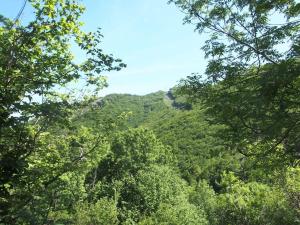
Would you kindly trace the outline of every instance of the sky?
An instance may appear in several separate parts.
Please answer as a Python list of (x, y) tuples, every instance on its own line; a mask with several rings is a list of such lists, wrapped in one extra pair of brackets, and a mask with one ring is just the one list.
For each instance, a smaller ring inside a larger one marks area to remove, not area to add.
[[(195, 72), (204, 72), (206, 64), (203, 52), (201, 48), (204, 42), (204, 37), (195, 32), (193, 25), (183, 25), (183, 13), (173, 5), (167, 4), (167, 0), (81, 0), (86, 7), (86, 12), (80, 19), (85, 23), (84, 28), (85, 31), (95, 31), (99, 26), (104, 36), (102, 47), (106, 53), (111, 53), (116, 57), (121, 58), (128, 66), (123, 71), (106, 73), (105, 74), (108, 78), (109, 87), (104, 89), (101, 94), (102, 95), (113, 93), (126, 93), (142, 95), (160, 90), (166, 91), (170, 88), (177, 84), (179, 80)], [(22, 5), (23, 0), (1, 0), (0, 13), (12, 18), (16, 16)], [(28, 6), (22, 16), (22, 20), (26, 21), (32, 18), (32, 12)], [(74, 49), (75, 56), (80, 59), (84, 57), (80, 51)]]

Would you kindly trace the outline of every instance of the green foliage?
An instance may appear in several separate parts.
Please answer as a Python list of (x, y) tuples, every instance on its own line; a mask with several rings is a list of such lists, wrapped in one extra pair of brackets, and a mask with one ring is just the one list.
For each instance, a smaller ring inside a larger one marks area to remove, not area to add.
[(224, 130), (222, 126), (218, 125), (211, 125), (206, 119), (204, 114), (205, 110), (195, 104), (193, 110), (183, 111), (171, 111), (161, 119), (154, 119), (145, 125), (153, 129), (163, 142), (171, 147), (173, 152), (177, 158), (179, 167), (183, 177), (190, 183), (196, 183), (201, 179), (207, 179), (217, 188), (217, 184), (220, 179), (220, 175), (223, 170), (237, 170), (239, 167), (239, 157), (227, 149), (226, 148), (227, 143), (221, 138), (216, 135)]
[(245, 183), (239, 180), (231, 173), (224, 176), (223, 184), (227, 192), (218, 196), (218, 204), (219, 224), (291, 224), (298, 224), (299, 222), (295, 208), (289, 204), (282, 191), (274, 187), (270, 187), (264, 184), (255, 182)]
[[(160, 92), (153, 93), (143, 96), (132, 95), (126, 94), (112, 94), (105, 97), (94, 102), (91, 108), (84, 113), (83, 119), (81, 119), (81, 122), (91, 127), (98, 123), (110, 121), (116, 121), (117, 117), (125, 113), (129, 115), (126, 121), (124, 121), (123, 127), (125, 130), (127, 126), (134, 127), (138, 127), (152, 115), (160, 111), (164, 111), (169, 108), (164, 102), (165, 93), (160, 91)], [(119, 125), (117, 129), (122, 129)]]
[[(90, 129), (82, 128), (75, 131), (61, 134), (60, 136), (57, 131), (54, 135), (49, 132), (41, 133), (35, 150), (31, 155), (27, 157), (26, 162), (28, 166), (25, 171), (21, 179), (14, 183), (14, 186), (5, 186), (11, 195), (9, 204), (14, 203), (11, 207), (10, 215), (15, 215), (21, 221), (34, 221), (37, 223), (42, 223), (49, 220), (49, 214), (59, 214), (66, 211), (78, 201), (86, 198), (87, 194), (85, 188), (85, 177), (89, 170), (97, 165), (102, 157), (108, 149), (108, 144), (104, 137), (90, 133)], [(56, 141), (59, 137), (59, 142)]]
[[(232, 141), (232, 147), (245, 156), (254, 156), (259, 161), (273, 161), (273, 167), (295, 166), (299, 160), (299, 104), (297, 96), (300, 90), (299, 75), (299, 36), (300, 28), (298, 19), (300, 4), (296, 1), (274, 1), (270, 2), (258, 1), (186, 1), (172, 1), (186, 13), (185, 21), (196, 23), (196, 28), (199, 32), (210, 31), (210, 37), (203, 48), (209, 60), (206, 72), (207, 78), (203, 79), (198, 75), (194, 75), (182, 82), (183, 91), (196, 101), (202, 101), (208, 109), (208, 114), (214, 118), (214, 122), (226, 125), (225, 138)], [(273, 24), (274, 17), (279, 18), (279, 23)], [(290, 48), (282, 47), (288, 43)]]
[(164, 164), (170, 162), (172, 159), (168, 148), (164, 147), (161, 142), (157, 139), (153, 133), (147, 130), (143, 129), (129, 129), (129, 130), (117, 133), (113, 138), (110, 149), (111, 152), (103, 159), (99, 165), (98, 170), (98, 176), (107, 179), (107, 180), (120, 179), (125, 176), (130, 174), (135, 176), (139, 170), (147, 167), (152, 164), (159, 163)]
[(207, 215), (207, 219), (209, 222), (209, 224), (217, 224), (219, 218), (217, 214), (218, 201), (217, 196), (217, 195), (213, 189), (208, 184), (206, 180), (200, 180), (197, 185), (191, 193), (190, 198), (191, 203), (204, 210), (205, 214)]
[(208, 223), (205, 217), (204, 213), (195, 206), (186, 202), (179, 202), (177, 205), (161, 204), (158, 211), (155, 213), (150, 217), (145, 219), (138, 224), (145, 225), (152, 225), (156, 224), (167, 225), (182, 225), (180, 224), (189, 225), (196, 224), (203, 225), (208, 224)]
[(152, 133), (144, 129), (131, 129), (119, 133), (112, 139), (111, 152), (101, 161), (97, 170), (92, 173), (88, 181), (95, 190), (91, 193), (95, 196), (103, 196), (117, 199), (117, 205), (120, 210), (119, 219), (125, 224), (133, 222), (148, 223), (166, 223), (172, 218), (172, 224), (191, 224), (195, 223), (206, 224), (206, 217), (205, 212), (200, 208), (188, 202), (191, 190), (183, 179), (179, 176), (174, 167), (170, 153), (155, 137)]
[(84, 202), (77, 204), (75, 209), (76, 211), (74, 217), (74, 224), (79, 225), (85, 224), (98, 225), (118, 224), (118, 217), (117, 219), (118, 212), (115, 204), (113, 200), (108, 200), (110, 199), (102, 198), (104, 199), (99, 199), (95, 204), (91, 204)]
[(160, 166), (154, 165), (139, 171), (137, 178), (138, 184), (138, 189), (141, 194), (144, 201), (144, 208), (147, 213), (156, 211), (161, 203), (167, 203), (171, 205), (186, 201), (188, 198), (188, 187), (184, 180), (180, 178), (176, 172), (171, 168), (167, 166)]
[(284, 184), (281, 184), (281, 185), (286, 196), (290, 204), (294, 209), (297, 213), (297, 218), (299, 222), (300, 220), (300, 168), (298, 167), (294, 168), (289, 168), (284, 178), (285, 179)]
[[(87, 111), (81, 116), (80, 123), (90, 126), (97, 124), (105, 124), (109, 117), (107, 115), (112, 115), (111, 120), (117, 121), (119, 115), (123, 112), (132, 112), (126, 123), (117, 129), (126, 129), (127, 126), (134, 127), (138, 125), (153, 130), (159, 139), (166, 145), (170, 146), (172, 152), (176, 157), (181, 174), (190, 183), (196, 183), (200, 179), (206, 179), (217, 188), (220, 180), (220, 175), (223, 170), (236, 170), (239, 168), (238, 157), (226, 149), (226, 145), (223, 139), (217, 136), (218, 132), (222, 132), (223, 126), (212, 125), (206, 120), (203, 107), (196, 105), (193, 106), (187, 102), (184, 96), (178, 95), (172, 91), (167, 92), (169, 93), (159, 92), (144, 96), (124, 95), (110, 95), (98, 101), (92, 109)], [(151, 105), (152, 111), (145, 111), (145, 105)]]
[[(110, 197), (116, 199), (118, 207), (121, 211), (119, 216), (120, 220), (124, 222), (130, 218), (134, 221), (138, 221), (141, 213), (147, 213), (152, 212), (156, 209), (158, 204), (163, 200), (167, 201), (164, 191), (172, 193), (175, 199), (174, 191), (172, 190), (174, 182), (170, 183), (165, 175), (172, 174), (176, 181), (181, 180), (175, 172), (171, 172), (167, 165), (172, 166), (172, 158), (170, 154), (169, 149), (164, 147), (155, 137), (153, 133), (144, 129), (129, 129), (129, 130), (117, 133), (112, 139), (110, 147), (110, 151), (104, 159), (100, 162), (98, 167), (92, 170), (86, 181), (89, 185), (89, 189), (92, 189), (89, 199), (93, 199), (98, 196)], [(153, 193), (149, 190), (149, 186), (154, 179), (158, 179), (161, 183), (162, 187)], [(165, 179), (160, 178), (162, 171), (169, 172), (164, 175)], [(161, 165), (166, 165), (165, 167)]]
[[(206, 72), (208, 76), (206, 80), (197, 75), (192, 76), (167, 93), (161, 91), (144, 96), (113, 94), (100, 99), (96, 97), (99, 90), (106, 85), (105, 78), (101, 75), (103, 71), (118, 70), (125, 66), (121, 61), (103, 53), (100, 44), (102, 36), (100, 32), (86, 33), (82, 31), (79, 19), (85, 8), (75, 0), (28, 0), (35, 12), (35, 20), (23, 25), (0, 15), (0, 150), (0, 224), (188, 224), (240, 224), (259, 225), (300, 224), (299, 123), (300, 119), (298, 95), (300, 90), (299, 69), (299, 20), (300, 4), (295, 1), (200, 1), (170, 0), (187, 13), (185, 21), (196, 23), (196, 30), (203, 32), (210, 29), (211, 35), (203, 48), (210, 60)], [(76, 64), (70, 49), (70, 42), (75, 42), (88, 57), (85, 61)], [(90, 94), (84, 96), (66, 91), (66, 87), (79, 80)], [(284, 24), (272, 25), (270, 13), (287, 18)], [(287, 43), (292, 47), (284, 53), (281, 48), (282, 43)]]
[[(48, 190), (50, 184), (58, 180), (60, 176), (77, 166), (79, 147), (72, 146), (72, 137), (75, 142), (83, 136), (75, 137), (70, 124), (76, 99), (72, 98), (71, 93), (57, 93), (57, 90), (62, 89), (72, 82), (82, 80), (95, 95), (105, 84), (101, 74), (103, 71), (118, 70), (125, 66), (119, 59), (115, 59), (110, 55), (104, 54), (100, 47), (101, 32), (86, 33), (81, 30), (82, 23), (78, 20), (85, 8), (76, 1), (62, 0), (31, 0), (27, 2), (33, 7), (35, 18), (27, 24), (22, 25), (17, 21), (12, 21), (8, 18), (1, 16), (0, 31), (0, 71), (1, 75), (0, 84), (0, 202), (0, 221), (7, 224), (26, 223), (25, 221), (35, 221), (41, 224), (47, 213), (35, 213), (32, 208), (47, 211), (49, 207), (45, 202), (40, 207), (36, 207), (33, 202), (40, 201), (39, 194), (35, 196), (37, 192), (42, 193)], [(87, 56), (86, 61), (79, 63), (75, 63), (71, 51), (70, 44), (73, 40)], [(91, 143), (82, 143), (86, 152), (93, 144), (94, 138), (87, 140)], [(51, 127), (61, 127), (65, 133), (52, 133)], [(28, 219), (20, 221), (24, 216)], [(56, 142), (61, 138), (61, 143)], [(26, 210), (30, 211), (28, 216)], [(47, 140), (43, 137), (47, 136)]]
[[(231, 140), (234, 145), (232, 147), (244, 155), (249, 157), (254, 156), (258, 160), (268, 159), (270, 166), (283, 165), (294, 165), (299, 159), (298, 153), (299, 133), (299, 105), (297, 101), (297, 94), (299, 91), (299, 63), (289, 64), (292, 62), (284, 62), (277, 66), (265, 66), (261, 68), (259, 73), (254, 69), (249, 70), (240, 75), (220, 81), (217, 85), (206, 84), (202, 86), (198, 86), (200, 93), (199, 97), (209, 109), (207, 113), (214, 118), (214, 123), (219, 123), (226, 124), (227, 128), (224, 132), (224, 138)], [(187, 91), (193, 95), (194, 90), (188, 89), (200, 81), (195, 78), (197, 80), (189, 81), (184, 85)], [(285, 70), (289, 70), (289, 74), (282, 76)]]
[[(269, 1), (254, 1), (242, 0), (238, 1), (230, 0), (211, 0), (207, 1), (195, 0), (169, 0), (174, 3), (186, 13), (185, 22), (196, 24), (196, 30), (200, 32), (209, 32), (210, 36), (203, 48), (206, 54), (210, 59), (207, 69), (207, 73), (214, 82), (220, 79), (236, 74), (240, 71), (254, 64), (259, 65), (266, 63), (276, 64), (283, 60), (289, 59), (299, 55), (299, 27), (300, 23), (298, 19), (300, 11), (299, 3), (294, 0), (289, 0), (283, 1), (279, 0)], [(291, 48), (282, 48), (283, 43), (291, 44)], [(278, 20), (274, 22), (274, 15)]]

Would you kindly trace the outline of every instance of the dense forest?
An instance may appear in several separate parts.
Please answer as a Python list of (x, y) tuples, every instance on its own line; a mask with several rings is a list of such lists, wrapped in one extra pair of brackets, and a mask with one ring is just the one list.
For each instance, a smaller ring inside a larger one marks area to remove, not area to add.
[[(192, 74), (167, 92), (161, 91), (142, 96), (126, 94), (115, 94), (99, 97), (102, 89), (108, 85), (103, 72), (120, 71), (126, 64), (101, 49), (102, 35), (100, 31), (85, 32), (80, 21), (84, 8), (79, 0), (27, 0), (15, 19), (0, 16), (0, 224), (67, 224), (90, 225), (132, 224), (149, 225), (155, 224), (176, 225), (212, 224), (219, 225), (300, 225), (300, 141), (300, 2), (291, 0), (171, 0), (185, 16), (184, 22), (194, 25), (197, 32), (206, 33), (208, 38), (202, 48), (208, 60), (205, 74)], [(34, 19), (23, 25), (19, 19), (26, 4), (30, 4), (34, 11)], [(81, 49), (86, 58), (84, 62), (75, 62), (70, 43)], [(79, 90), (76, 82), (82, 85)]]

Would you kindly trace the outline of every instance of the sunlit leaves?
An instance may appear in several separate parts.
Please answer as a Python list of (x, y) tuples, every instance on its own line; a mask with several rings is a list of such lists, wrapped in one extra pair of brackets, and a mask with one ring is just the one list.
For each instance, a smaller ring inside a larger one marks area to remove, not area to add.
[[(102, 36), (100, 32), (92, 33), (87, 33), (82, 30), (82, 23), (79, 19), (85, 8), (75, 0), (28, 0), (34, 10), (34, 20), (24, 24), (1, 16), (0, 37), (0, 70), (1, 74), (0, 85), (0, 164), (1, 182), (0, 186), (1, 202), (6, 203), (0, 217), (7, 223), (11, 224), (15, 217), (26, 217), (34, 220), (34, 211), (16, 215), (19, 210), (30, 208), (34, 200), (39, 199), (39, 204), (43, 205), (45, 210), (51, 206), (47, 193), (43, 197), (38, 196), (51, 184), (60, 181), (60, 176), (72, 170), (86, 170), (91, 166), (95, 166), (102, 152), (98, 147), (103, 144), (102, 137), (90, 135), (90, 131), (82, 128), (79, 133), (74, 133), (70, 128), (74, 117), (73, 108), (78, 101), (67, 87), (70, 83), (80, 80), (84, 89), (86, 84), (93, 96), (97, 96), (98, 92), (107, 84), (103, 76), (103, 71), (119, 70), (125, 66), (120, 59), (116, 60), (110, 55), (104, 54), (100, 47), (100, 40)], [(85, 62), (76, 63), (70, 47), (77, 44), (86, 55)], [(81, 96), (77, 93), (76, 97), (80, 100), (88, 96)], [(44, 211), (39, 214), (38, 220), (45, 216)], [(69, 143), (81, 143), (77, 147)], [(87, 163), (89, 157), (96, 159)], [(61, 130), (53, 129), (57, 125)], [(14, 191), (9, 191), (13, 185)]]

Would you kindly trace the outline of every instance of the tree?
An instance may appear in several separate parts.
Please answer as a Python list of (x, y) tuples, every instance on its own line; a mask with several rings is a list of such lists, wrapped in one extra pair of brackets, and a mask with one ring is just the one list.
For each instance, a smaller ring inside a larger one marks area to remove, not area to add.
[[(177, 216), (173, 219), (180, 218), (177, 224), (186, 223), (183, 221), (188, 221), (188, 224), (193, 224), (194, 221), (200, 221), (206, 224), (206, 216), (203, 210), (189, 202), (189, 194), (191, 190), (186, 183), (180, 176), (176, 168), (173, 164), (169, 149), (164, 147), (155, 137), (152, 132), (144, 129), (129, 129), (129, 130), (117, 133), (112, 140), (111, 146), (111, 150), (104, 159), (100, 162), (98, 167), (90, 173), (86, 180), (87, 184), (89, 185), (88, 189), (92, 190), (89, 197), (90, 201), (94, 201), (94, 199), (106, 197), (116, 200), (119, 213), (118, 218), (122, 223), (139, 222), (149, 224), (154, 218), (153, 223), (166, 222), (174, 215)], [(154, 219), (158, 216), (161, 217), (161, 221)], [(168, 208), (175, 208), (169, 211)], [(164, 213), (169, 213), (165, 217)]]
[(196, 30), (201, 33), (208, 31), (210, 36), (203, 47), (206, 57), (210, 58), (206, 71), (207, 78), (205, 79), (196, 74), (182, 82), (183, 91), (189, 94), (191, 98), (203, 101), (208, 108), (208, 114), (214, 117), (213, 121), (227, 125), (227, 131), (223, 133), (233, 142), (233, 147), (239, 152), (246, 156), (254, 156), (258, 161), (270, 155), (275, 157), (274, 164), (285, 165), (295, 165), (299, 164), (300, 120), (298, 94), (300, 89), (299, 76), (300, 72), (299, 55), (300, 22), (298, 18), (300, 11), (300, 4), (293, 0), (279, 1), (250, 1), (246, 0), (236, 1), (201, 1), (171, 0), (186, 13), (185, 23), (196, 23)]
[[(15, 200), (23, 200), (23, 207), (34, 196), (28, 191), (26, 197), (18, 196), (21, 192), (15, 192), (13, 188), (30, 186), (26, 179), (28, 170), (30, 166), (29, 159), (41, 146), (39, 140), (41, 134), (48, 130), (50, 126), (58, 125), (63, 128), (69, 127), (72, 116), (72, 108), (76, 103), (75, 99), (70, 99), (68, 92), (59, 93), (56, 91), (72, 82), (81, 79), (96, 93), (105, 85), (104, 78), (101, 74), (103, 71), (118, 70), (125, 66), (119, 59), (115, 59), (110, 55), (104, 54), (99, 46), (102, 38), (100, 31), (93, 33), (86, 33), (81, 30), (82, 23), (78, 20), (85, 8), (76, 1), (66, 0), (28, 0), (34, 10), (35, 19), (27, 24), (22, 25), (18, 18), (13, 21), (2, 16), (0, 18), (0, 71), (1, 76), (0, 85), (0, 186), (1, 219), (0, 223), (4, 221), (9, 224), (14, 224), (17, 219), (14, 213), (16, 208), (20, 204), (15, 204)], [(75, 42), (87, 56), (86, 61), (79, 63), (75, 63), (70, 48), (71, 41)], [(56, 171), (48, 171), (53, 176), (49, 181), (54, 181), (62, 173), (52, 174)]]
[(76, 212), (74, 218), (74, 224), (82, 225), (83, 224), (89, 224), (93, 225), (104, 224), (102, 225), (111, 224), (119, 224), (117, 218), (118, 212), (114, 201), (104, 198), (99, 200), (94, 204), (90, 204), (85, 202), (83, 203), (78, 204), (76, 208)]
[[(293, 59), (295, 56), (299, 56), (299, 29), (300, 21), (297, 19), (300, 12), (300, 4), (293, 0), (286, 0), (282, 1), (278, 0), (263, 1), (241, 0), (236, 1), (232, 0), (223, 0), (219, 1), (215, 0), (206, 1), (196, 0), (170, 0), (177, 5), (187, 14), (185, 18), (185, 23), (195, 23), (197, 31), (201, 33), (207, 31), (210, 33), (210, 37), (203, 48), (207, 57), (212, 57), (207, 68), (207, 73), (213, 81), (219, 80), (242, 71), (252, 65), (260, 66), (266, 63), (277, 65), (283, 60)], [(284, 43), (290, 46), (286, 46), (282, 47)]]
[(126, 131), (118, 132), (114, 134), (112, 139), (110, 151), (106, 157), (102, 160), (97, 169), (97, 178), (106, 180), (110, 182), (114, 180), (121, 179), (128, 175), (136, 176), (139, 170), (143, 169), (150, 165), (155, 164), (166, 164), (172, 162), (172, 156), (170, 152), (169, 148), (165, 147), (156, 137), (153, 132), (146, 129), (140, 128), (135, 129), (129, 129)]
[(231, 173), (227, 174), (224, 174), (222, 183), (226, 191), (218, 196), (217, 204), (217, 217), (219, 222), (216, 224), (248, 224), (252, 225), (265, 224), (292, 224), (299, 224), (299, 215), (293, 205), (290, 204), (283, 191), (282, 191), (277, 187), (271, 187), (265, 184), (254, 182), (245, 183), (241, 181)]
[(185, 201), (184, 202), (180, 202), (176, 205), (173, 205), (162, 203), (159, 208), (157, 212), (146, 218), (139, 223), (141, 225), (153, 225), (157, 224), (166, 225), (172, 224), (173, 225), (182, 225), (180, 224), (191, 225), (195, 224), (204, 225), (209, 224), (202, 210), (197, 208), (197, 207)]
[(139, 210), (143, 209), (143, 198), (137, 183), (138, 173), (152, 165), (163, 165), (171, 163), (171, 157), (168, 148), (165, 148), (152, 132), (145, 129), (129, 129), (126, 131), (118, 132), (113, 135), (108, 153), (101, 161), (98, 166), (91, 170), (89, 174), (86, 178), (86, 183), (90, 191), (89, 198), (92, 202), (95, 198), (104, 197), (114, 198), (118, 203), (118, 207), (123, 212), (119, 215), (121, 222), (130, 219), (137, 220)]

